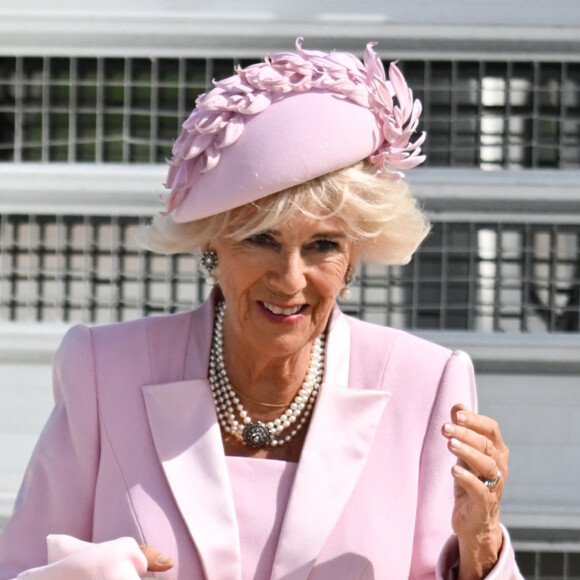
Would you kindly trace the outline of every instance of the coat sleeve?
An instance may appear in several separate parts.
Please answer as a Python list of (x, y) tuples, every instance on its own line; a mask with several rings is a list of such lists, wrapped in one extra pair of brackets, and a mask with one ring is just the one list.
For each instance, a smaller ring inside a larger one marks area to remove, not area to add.
[[(59, 534), (90, 542), (92, 537), (93, 507), (100, 449), (99, 436), (98, 406), (90, 329), (78, 325), (68, 332), (56, 354), (54, 366), (54, 385), (55, 405), (34, 450), (17, 497), (13, 514), (0, 536), (0, 580), (19, 579), (42, 580), (74, 578), (79, 580), (92, 578), (91, 574), (84, 575), (83, 561), (91, 562), (95, 555), (94, 550), (87, 549), (49, 564), (47, 537), (52, 534)], [(108, 546), (112, 560), (124, 553), (127, 541), (121, 545)], [(129, 554), (142, 567), (144, 561), (135, 541)], [(102, 552), (108, 547), (94, 546)]]
[[(454, 404), (460, 403), (477, 412), (477, 398), (473, 366), (468, 356), (460, 351), (454, 351), (450, 357), (444, 369), (433, 405), (424, 441), (420, 466), (420, 484), (411, 578), (420, 579), (455, 580), (458, 560), (458, 542), (453, 534), (445, 541), (437, 531), (450, 526), (454, 500), (451, 468), (456, 458), (448, 451), (446, 441), (441, 432), (443, 424), (450, 421), (450, 411)], [(512, 580), (523, 579), (518, 571), (513, 550), (507, 532), (504, 527), (504, 545), (498, 562), (487, 578), (495, 580)], [(433, 572), (433, 562), (437, 562), (436, 573)]]

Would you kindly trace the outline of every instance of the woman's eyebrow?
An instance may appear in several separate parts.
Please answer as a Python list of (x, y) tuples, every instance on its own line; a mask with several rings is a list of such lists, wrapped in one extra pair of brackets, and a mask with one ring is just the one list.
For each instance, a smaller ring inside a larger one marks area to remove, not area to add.
[(331, 238), (335, 239), (342, 238), (347, 238), (346, 234), (342, 231), (338, 230), (334, 231), (331, 231), (317, 232), (312, 235), (312, 238), (327, 238), (325, 239)]
[[(341, 230), (330, 230), (326, 231), (321, 231), (315, 232), (311, 235), (309, 239), (313, 240), (322, 238), (327, 239), (345, 239), (347, 236), (345, 232)], [(281, 237), (282, 233), (278, 230), (274, 229), (266, 229), (268, 230), (261, 231), (260, 234), (266, 234), (271, 235), (275, 237)]]

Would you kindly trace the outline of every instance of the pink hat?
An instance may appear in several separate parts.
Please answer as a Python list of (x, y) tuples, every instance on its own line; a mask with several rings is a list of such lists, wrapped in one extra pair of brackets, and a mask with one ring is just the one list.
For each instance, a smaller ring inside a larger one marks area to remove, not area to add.
[(414, 143), (410, 140), (417, 127), (421, 109), (395, 63), (390, 63), (388, 81), (384, 68), (371, 43), (367, 45), (363, 63), (350, 53), (303, 51), (300, 37), (296, 42), (297, 53), (278, 53), (260, 63), (237, 69), (234, 76), (214, 83), (215, 88), (199, 97), (174, 146), (166, 185), (171, 191), (167, 201), (167, 211), (176, 222), (187, 222), (219, 213), (245, 204), (368, 158), (380, 174), (395, 179), (403, 175), (396, 170), (413, 168), (424, 161), (419, 149), (426, 136), (422, 133)]

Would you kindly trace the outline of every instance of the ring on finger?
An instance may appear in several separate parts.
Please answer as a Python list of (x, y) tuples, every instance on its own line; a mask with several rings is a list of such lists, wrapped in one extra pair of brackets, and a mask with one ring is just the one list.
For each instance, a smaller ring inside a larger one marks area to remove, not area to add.
[(492, 489), (498, 484), (501, 478), (501, 472), (498, 468), (496, 477), (492, 479), (482, 480), (482, 481), (487, 488), (491, 490)]

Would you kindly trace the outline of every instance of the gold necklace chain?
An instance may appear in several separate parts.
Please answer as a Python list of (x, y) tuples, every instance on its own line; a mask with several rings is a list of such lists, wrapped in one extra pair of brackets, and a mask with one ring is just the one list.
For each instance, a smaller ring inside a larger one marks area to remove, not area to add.
[(269, 403), (261, 402), (251, 398), (244, 394), (239, 391), (232, 386), (232, 390), (240, 397), (248, 401), (261, 406), (271, 408), (284, 408), (289, 407), (292, 402), (275, 404), (277, 403)]

